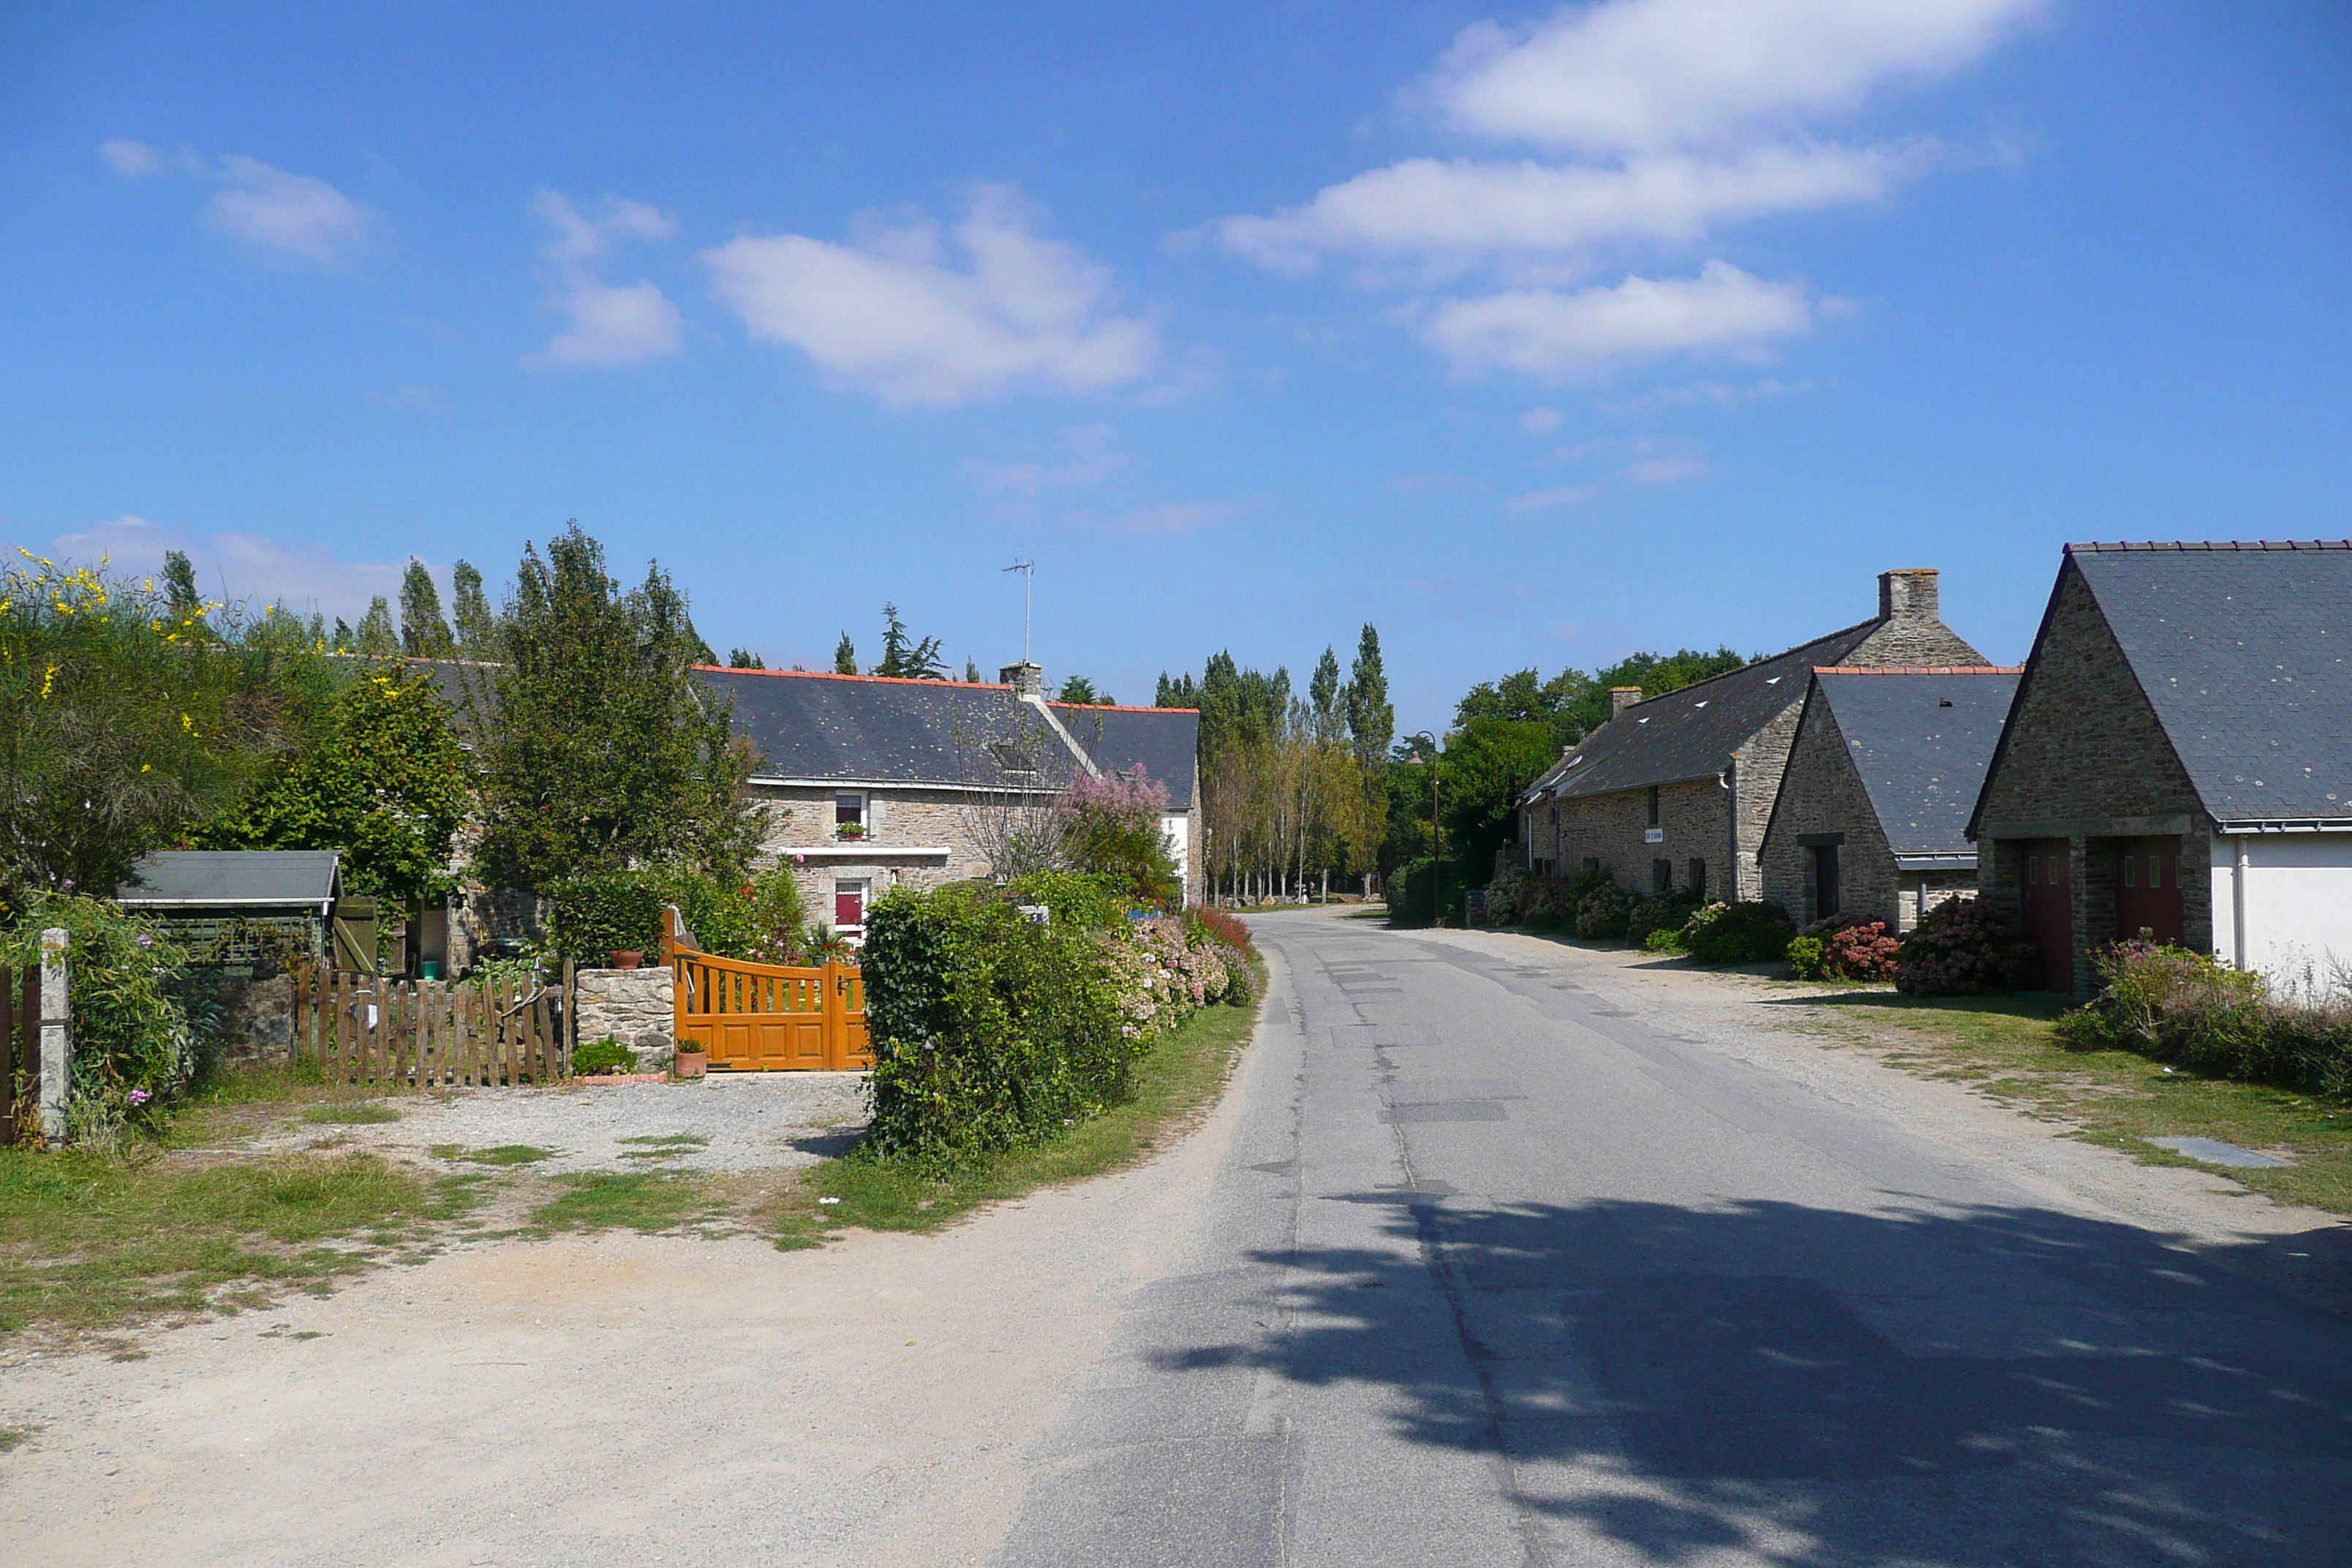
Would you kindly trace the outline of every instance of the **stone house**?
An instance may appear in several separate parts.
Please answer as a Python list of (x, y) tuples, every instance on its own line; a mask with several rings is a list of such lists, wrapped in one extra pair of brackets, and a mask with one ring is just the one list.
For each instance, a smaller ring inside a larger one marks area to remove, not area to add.
[(1978, 856), (1965, 830), (2016, 689), (2019, 670), (1990, 668), (1895, 668), (1827, 667), (1813, 671), (1760, 852), (1763, 898), (1780, 904), (1802, 924), (1841, 914), (1883, 921), (1891, 931), (1908, 931), (1936, 904), (1976, 890)]
[(1968, 829), (1979, 847), (1979, 888), (2041, 949), (2048, 989), (2085, 995), (2095, 979), (2093, 956), (2108, 943), (2145, 931), (2285, 979), (2352, 961), (2352, 542), (2069, 545)]
[(1647, 700), (1637, 688), (1612, 689), (1611, 717), (1564, 754), (1520, 796), (1520, 842), (1531, 868), (1567, 873), (1600, 868), (1636, 892), (1685, 889), (1703, 899), (1753, 900), (1762, 896), (1761, 845), (1813, 669), (1822, 667), (1982, 666), (1988, 661), (1939, 619), (1937, 572), (1919, 568), (1881, 574), (1877, 616), (1766, 659)]
[(1045, 700), (1039, 666), (1008, 666), (995, 684), (806, 672), (699, 668), (696, 676), (731, 703), (735, 733), (752, 746), (758, 758), (749, 786), (767, 816), (761, 855), (793, 865), (812, 910), (853, 938), (862, 931), (867, 901), (893, 887), (925, 888), (990, 874), (991, 839), (1020, 828), (1079, 776), (1147, 776), (1170, 795), (1162, 827), (1183, 877), (1188, 902), (1199, 889), (1196, 710), (1072, 705)]

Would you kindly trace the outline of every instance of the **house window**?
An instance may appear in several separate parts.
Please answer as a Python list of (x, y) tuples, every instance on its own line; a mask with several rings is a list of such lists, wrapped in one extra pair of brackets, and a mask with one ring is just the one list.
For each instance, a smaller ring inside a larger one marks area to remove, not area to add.
[(836, 794), (835, 803), (835, 835), (839, 837), (861, 838), (865, 837), (867, 824), (867, 805), (866, 795), (861, 793), (845, 792)]
[(2123, 886), (2132, 888), (2137, 886), (2136, 873), (2137, 866), (2137, 856), (2127, 855), (2122, 858)]
[(835, 884), (834, 903), (834, 924), (836, 930), (846, 932), (860, 932), (864, 926), (868, 884), (865, 879), (837, 879)]
[(1661, 826), (1660, 802), (1660, 787), (1654, 785), (1649, 787), (1647, 794), (1647, 827), (1655, 828)]
[(2147, 887), (2153, 889), (2162, 887), (2161, 868), (2161, 855), (2152, 854), (2148, 856), (2147, 869)]
[(2040, 857), (2036, 855), (2029, 855), (2026, 858), (2026, 880), (2029, 885), (2040, 885)]
[(1653, 892), (1663, 893), (1672, 890), (1673, 868), (1671, 860), (1666, 858), (1653, 859), (1652, 871)]
[(1826, 919), (1840, 913), (1839, 846), (1833, 845), (1818, 845), (1811, 847), (1814, 865), (1814, 903), (1813, 917), (1816, 921)]
[(1688, 864), (1687, 888), (1693, 897), (1701, 901), (1705, 901), (1706, 891), (1706, 863), (1704, 858), (1693, 858)]

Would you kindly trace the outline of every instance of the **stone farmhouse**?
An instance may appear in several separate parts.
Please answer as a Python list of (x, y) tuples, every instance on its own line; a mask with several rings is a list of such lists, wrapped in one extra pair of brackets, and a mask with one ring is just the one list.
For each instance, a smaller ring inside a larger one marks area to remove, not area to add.
[(1813, 672), (1762, 845), (1762, 894), (1804, 924), (1842, 914), (1883, 921), (1891, 931), (1909, 931), (1934, 905), (1977, 889), (1977, 852), (1967, 836), (1968, 822), (2015, 692), (2019, 670), (1990, 668), (1895, 668), (1827, 666)]
[(1033, 818), (1078, 776), (1145, 776), (1169, 792), (1162, 826), (1192, 901), (1200, 886), (1196, 710), (1062, 704), (1045, 699), (1039, 666), (1007, 666), (995, 684), (807, 672), (698, 668), (696, 676), (731, 703), (735, 732), (752, 745), (758, 759), (750, 785), (767, 815), (762, 857), (792, 863), (812, 910), (853, 938), (862, 931), (866, 903), (892, 887), (923, 888), (990, 874), (991, 839)]
[(2144, 931), (2284, 979), (2352, 962), (2352, 542), (2069, 545), (1968, 828), (1979, 847), (1979, 889), (2041, 949), (2047, 988), (2085, 995), (2095, 979), (2091, 958), (2104, 944)]
[(1703, 898), (1753, 900), (1764, 889), (1759, 854), (1813, 669), (1825, 667), (1984, 666), (1988, 661), (1939, 619), (1937, 572), (1920, 568), (1880, 574), (1878, 616), (1777, 656), (1646, 700), (1637, 688), (1612, 690), (1612, 716), (1538, 779), (1520, 798), (1520, 841), (1533, 868), (1565, 872), (1601, 868), (1636, 891), (1686, 889)]

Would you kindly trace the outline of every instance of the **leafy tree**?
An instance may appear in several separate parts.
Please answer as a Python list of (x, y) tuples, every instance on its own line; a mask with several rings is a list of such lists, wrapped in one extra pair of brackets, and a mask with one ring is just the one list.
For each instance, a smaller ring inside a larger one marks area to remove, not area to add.
[(761, 657), (743, 648), (738, 647), (730, 650), (728, 661), (728, 668), (737, 669), (764, 670), (766, 667)]
[(457, 647), (466, 658), (478, 660), (496, 658), (498, 638), (497, 620), (487, 601), (482, 575), (477, 568), (461, 559), (452, 568), (452, 600), (451, 614)]
[(886, 629), (883, 658), (871, 673), (902, 679), (947, 679), (948, 669), (940, 656), (940, 639), (935, 637), (917, 641), (908, 632), (895, 605), (885, 603)]
[(332, 700), (324, 732), (263, 782), (234, 812), (203, 830), (197, 840), (215, 848), (341, 849), (346, 879), (353, 889), (407, 902), (437, 895), (455, 886), (450, 866), (452, 842), (471, 805), (469, 765), (450, 718), (424, 677), (371, 673), (352, 683)]
[(1166, 788), (1146, 777), (1097, 779), (1081, 774), (1057, 802), (1063, 849), (1074, 869), (1115, 878), (1122, 896), (1141, 902), (1172, 907), (1182, 902), (1181, 876), (1167, 844), (1162, 820), (1170, 804)]
[(1196, 709), (1200, 706), (1199, 688), (1193, 678), (1188, 673), (1173, 678), (1163, 672), (1159, 678), (1154, 705), (1159, 708)]
[(192, 563), (184, 552), (166, 551), (163, 575), (166, 605), (173, 614), (183, 617), (198, 613), (202, 601)]
[(1088, 678), (1075, 674), (1066, 678), (1056, 693), (1055, 700), (1064, 704), (1087, 706), (1115, 706), (1115, 699), (1096, 688)]
[(1441, 807), (1451, 854), (1460, 868), (1454, 886), (1484, 886), (1492, 871), (1497, 848), (1516, 837), (1517, 797), (1559, 755), (1556, 727), (1549, 719), (1479, 715), (1448, 735), (1439, 768), (1443, 795)]
[(1669, 655), (1634, 653), (1614, 665), (1594, 670), (1585, 691), (1565, 710), (1579, 740), (1609, 718), (1609, 688), (1627, 686), (1641, 687), (1645, 697), (1656, 697), (1716, 675), (1738, 669), (1748, 662), (1726, 646), (1710, 654), (1686, 648)]
[(1368, 623), (1362, 628), (1348, 686), (1347, 713), (1349, 729), (1360, 761), (1369, 770), (1385, 763), (1394, 734), (1394, 712), (1390, 699), (1377, 630)]
[(845, 629), (836, 647), (834, 668), (835, 673), (845, 675), (855, 675), (859, 673), (855, 647), (849, 634)]
[(383, 595), (374, 596), (352, 639), (355, 651), (362, 655), (382, 658), (397, 657), (401, 652), (400, 639), (394, 628), (389, 603)]
[(437, 589), (423, 562), (412, 556), (407, 563), (400, 593), (401, 649), (408, 658), (447, 658), (455, 653), (455, 640), (445, 620)]
[(1336, 738), (1345, 727), (1343, 708), (1347, 696), (1334, 650), (1328, 645), (1317, 666), (1308, 689), (1310, 707), (1318, 738)]
[(216, 626), (199, 607), (175, 614), (168, 589), (160, 592), (26, 556), (25, 564), (0, 572), (0, 902), (15, 910), (45, 892), (110, 895), (139, 855), (170, 844), (238, 798), (270, 759), (296, 746), (326, 699), (327, 675), (305, 625), (289, 615), (226, 613)]
[(758, 838), (754, 817), (741, 789), (751, 765), (748, 749), (733, 742), (730, 712), (716, 708), (688, 666), (709, 653), (687, 617), (684, 602), (656, 564), (643, 587), (625, 595), (605, 572), (601, 547), (574, 524), (551, 541), (545, 560), (527, 545), (506, 619), (506, 661), (493, 672), (482, 760), (480, 867), (494, 883), (539, 889), (577, 870), (667, 862), (738, 879)]

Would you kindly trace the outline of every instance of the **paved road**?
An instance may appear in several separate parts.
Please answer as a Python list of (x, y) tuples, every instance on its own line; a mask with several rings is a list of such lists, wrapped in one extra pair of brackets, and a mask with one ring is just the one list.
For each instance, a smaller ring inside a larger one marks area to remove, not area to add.
[(1269, 1022), (1234, 1088), (1236, 1129), (1191, 1222), (1167, 1226), (1167, 1249), (1041, 1447), (1000, 1562), (1066, 1565), (1715, 1563), (2331, 1563), (2352, 1558), (2352, 1327), (2162, 1245), (2155, 1234), (2042, 1197), (1879, 1110), (1843, 1104), (1612, 1005), (1530, 944), (1423, 938), (1306, 915), (1257, 923), (1277, 971)]

